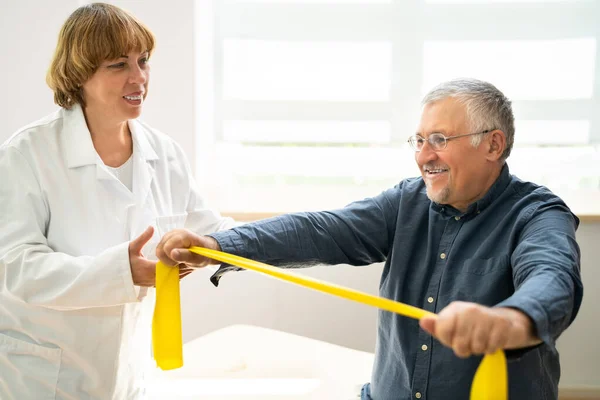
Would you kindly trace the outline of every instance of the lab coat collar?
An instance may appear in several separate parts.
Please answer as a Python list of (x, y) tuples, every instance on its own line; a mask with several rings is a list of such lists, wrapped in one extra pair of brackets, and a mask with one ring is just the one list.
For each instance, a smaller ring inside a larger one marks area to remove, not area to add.
[(136, 120), (130, 120), (128, 124), (132, 137), (135, 148), (136, 146), (140, 157), (146, 161), (157, 160), (159, 158), (154, 149), (148, 140), (148, 135), (144, 133), (145, 127)]
[(84, 166), (97, 164), (99, 157), (94, 147), (88, 127), (81, 107), (76, 103), (71, 109), (62, 109), (63, 117), (63, 147), (65, 150), (66, 159), (68, 168), (75, 168)]
[[(66, 155), (67, 165), (70, 169), (89, 165), (101, 165), (103, 164), (93, 145), (91, 137), (81, 106), (76, 103), (70, 110), (63, 109), (64, 123), (64, 129), (63, 142)], [(137, 120), (129, 120), (129, 126), (134, 144), (134, 146), (143, 160), (147, 161), (159, 159), (157, 155), (144, 133), (144, 128)]]

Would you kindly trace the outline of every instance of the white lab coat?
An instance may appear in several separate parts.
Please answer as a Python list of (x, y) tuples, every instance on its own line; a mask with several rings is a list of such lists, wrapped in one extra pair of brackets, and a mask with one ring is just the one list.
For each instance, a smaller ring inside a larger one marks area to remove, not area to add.
[(154, 225), (156, 229), (152, 242), (143, 251), (150, 258), (161, 235), (172, 229), (184, 227), (202, 234), (232, 227), (233, 221), (205, 208), (199, 196), (183, 151), (173, 140), (137, 120), (128, 122), (133, 140), (133, 193), (109, 172), (94, 149), (81, 107), (76, 106), (69, 110), (61, 110), (19, 131), (0, 147), (0, 398), (4, 400), (49, 399), (139, 399), (144, 395), (144, 375), (155, 365), (151, 358), (151, 320), (154, 303), (154, 290), (134, 286), (129, 265), (128, 242), (142, 233), (147, 226)]

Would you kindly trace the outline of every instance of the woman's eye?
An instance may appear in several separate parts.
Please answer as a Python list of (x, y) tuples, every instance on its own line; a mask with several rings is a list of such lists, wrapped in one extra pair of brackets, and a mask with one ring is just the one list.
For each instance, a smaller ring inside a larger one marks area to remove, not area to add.
[(124, 61), (119, 63), (109, 65), (109, 68), (123, 68), (125, 65)]

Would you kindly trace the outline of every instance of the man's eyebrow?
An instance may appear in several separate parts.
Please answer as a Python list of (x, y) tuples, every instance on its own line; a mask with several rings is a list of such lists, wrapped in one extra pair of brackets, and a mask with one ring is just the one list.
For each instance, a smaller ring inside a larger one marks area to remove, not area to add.
[[(428, 136), (432, 134), (441, 134), (445, 136), (446, 136), (446, 134), (444, 130), (434, 130), (430, 132)], [(427, 136), (420, 132), (416, 132), (415, 135), (418, 135), (422, 137)]]

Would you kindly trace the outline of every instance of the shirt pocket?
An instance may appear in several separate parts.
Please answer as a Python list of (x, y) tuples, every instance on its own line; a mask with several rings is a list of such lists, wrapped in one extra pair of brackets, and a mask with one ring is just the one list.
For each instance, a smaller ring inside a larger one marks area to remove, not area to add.
[(510, 268), (510, 258), (507, 254), (502, 256), (491, 258), (476, 258), (466, 259), (463, 263), (461, 270), (464, 273), (476, 275), (487, 275), (492, 273), (505, 272)]
[(47, 347), (14, 338), (0, 333), (0, 399), (34, 399), (38, 400), (55, 399), (58, 375), (60, 367), (62, 349)]

